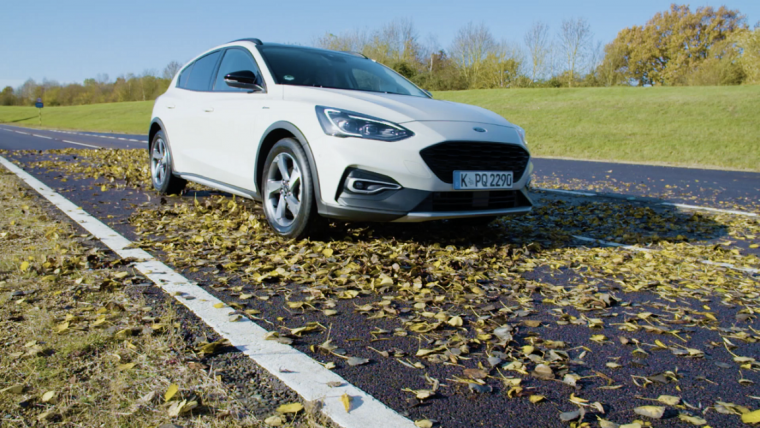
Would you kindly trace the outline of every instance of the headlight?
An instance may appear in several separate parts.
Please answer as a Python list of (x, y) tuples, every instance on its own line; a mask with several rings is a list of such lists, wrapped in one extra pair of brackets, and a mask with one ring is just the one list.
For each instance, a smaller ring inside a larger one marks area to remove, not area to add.
[(527, 145), (526, 137), (526, 133), (524, 129), (516, 125), (514, 125), (517, 132), (523, 144)]
[(325, 133), (329, 135), (340, 137), (352, 137), (369, 139), (393, 142), (405, 139), (415, 135), (411, 131), (397, 124), (373, 117), (349, 111), (320, 106), (316, 106), (316, 111), (318, 119)]

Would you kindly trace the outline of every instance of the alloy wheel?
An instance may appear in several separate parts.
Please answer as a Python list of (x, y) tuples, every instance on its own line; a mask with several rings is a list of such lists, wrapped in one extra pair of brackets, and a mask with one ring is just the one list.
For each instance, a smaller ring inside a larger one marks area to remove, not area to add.
[(292, 155), (283, 152), (278, 154), (273, 160), (269, 170), (265, 186), (265, 202), (268, 214), (271, 214), (271, 219), (279, 226), (285, 228), (290, 226), (298, 216), (301, 207), (302, 187), (302, 175), (296, 159)]
[(154, 142), (151, 157), (151, 174), (156, 187), (161, 187), (164, 183), (166, 181), (169, 170), (169, 153), (167, 149), (166, 144), (163, 138), (159, 138)]

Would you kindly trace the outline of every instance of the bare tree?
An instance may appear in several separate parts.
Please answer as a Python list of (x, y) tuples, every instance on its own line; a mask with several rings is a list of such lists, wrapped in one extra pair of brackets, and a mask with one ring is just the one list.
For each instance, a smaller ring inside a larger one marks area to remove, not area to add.
[(473, 82), (478, 73), (481, 64), (488, 54), (493, 51), (496, 44), (490, 30), (482, 23), (477, 25), (471, 22), (459, 30), (453, 42), (450, 50), (453, 58), (462, 71), (468, 82)]
[(576, 19), (563, 20), (558, 39), (558, 45), (564, 57), (566, 68), (569, 73), (569, 86), (572, 86), (575, 76), (576, 70), (586, 58), (592, 42), (593, 35), (589, 23), (583, 18), (574, 18)]
[(534, 22), (524, 37), (524, 41), (528, 49), (531, 62), (531, 81), (535, 82), (537, 77), (544, 75), (548, 65), (549, 56), (551, 47), (549, 37), (549, 26), (542, 22)]
[(183, 65), (176, 61), (172, 61), (164, 68), (163, 73), (163, 78), (169, 80), (173, 79), (173, 78)]

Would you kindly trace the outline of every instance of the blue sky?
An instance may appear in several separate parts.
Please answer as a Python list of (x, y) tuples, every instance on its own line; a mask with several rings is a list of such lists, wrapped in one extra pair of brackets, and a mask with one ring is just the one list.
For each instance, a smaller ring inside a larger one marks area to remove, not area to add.
[[(265, 41), (307, 44), (326, 32), (338, 33), (355, 28), (372, 30), (398, 17), (413, 20), (422, 40), (433, 34), (443, 48), (448, 47), (457, 30), (468, 22), (486, 23), (496, 38), (522, 43), (523, 35), (533, 21), (544, 21), (556, 32), (563, 18), (584, 17), (589, 21), (596, 39), (605, 43), (611, 41), (622, 28), (643, 24), (657, 12), (668, 9), (672, 0), (642, 0), (632, 1), (610, 0), (436, 0), (310, 1), (290, 0), (247, 1), (243, 0), (202, 1), (190, 0), (133, 0), (125, 1), (103, 0), (3, 0), (0, 4), (0, 14), (3, 18), (0, 28), (0, 88), (8, 85), (17, 86), (30, 77), (40, 81), (44, 78), (67, 82), (79, 82), (105, 72), (112, 78), (130, 72), (138, 74), (147, 69), (162, 70), (171, 59), (184, 62), (203, 50), (240, 37), (258, 37)], [(693, 9), (707, 5), (717, 7), (723, 4), (746, 15), (751, 26), (760, 20), (760, 0), (701, 1), (688, 2)]]

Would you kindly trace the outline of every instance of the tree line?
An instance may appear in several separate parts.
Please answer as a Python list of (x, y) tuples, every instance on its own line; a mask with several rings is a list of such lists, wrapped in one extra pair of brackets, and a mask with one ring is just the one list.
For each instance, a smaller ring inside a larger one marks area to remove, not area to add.
[[(353, 30), (340, 34), (327, 33), (313, 41), (314, 46), (333, 50), (358, 52), (392, 68), (421, 87), (430, 90), (450, 90), (529, 87), (576, 87), (634, 85), (670, 86), (685, 85), (731, 85), (760, 83), (760, 21), (751, 30), (741, 12), (725, 8), (700, 7), (692, 11), (689, 6), (672, 4), (669, 10), (657, 14), (644, 25), (622, 29), (611, 43), (604, 45), (595, 39), (589, 23), (583, 18), (565, 19), (555, 31), (543, 22), (534, 22), (520, 42), (497, 40), (484, 24), (468, 23), (458, 30), (450, 46), (443, 48), (433, 35), (422, 40), (411, 20), (395, 20), (374, 31)], [(127, 74), (111, 82), (106, 74), (77, 83), (63, 85), (53, 81), (36, 82), (30, 79), (18, 88), (5, 87), (0, 94), (0, 105), (31, 105), (39, 97), (48, 105), (74, 105), (109, 102), (152, 100), (164, 92), (181, 65), (173, 60), (160, 75), (155, 70), (148, 70), (139, 75)]]

